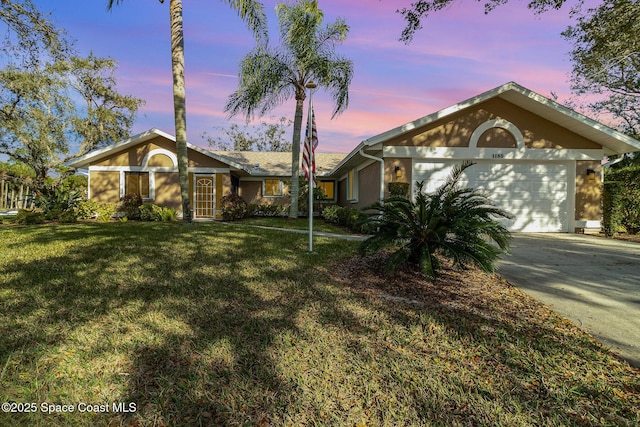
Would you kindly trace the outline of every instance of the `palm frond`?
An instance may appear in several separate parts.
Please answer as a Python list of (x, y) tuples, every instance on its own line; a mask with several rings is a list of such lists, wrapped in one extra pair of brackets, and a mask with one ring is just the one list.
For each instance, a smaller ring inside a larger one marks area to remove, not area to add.
[(225, 112), (232, 116), (242, 113), (249, 119), (253, 117), (257, 110), (263, 115), (282, 102), (294, 96), (295, 91), (290, 82), (293, 77), (288, 65), (283, 58), (283, 54), (273, 49), (258, 46), (246, 55), (241, 62), (239, 74), (239, 86), (236, 92), (230, 95), (225, 106)]
[(440, 267), (436, 252), (453, 259), (454, 265), (462, 268), (470, 263), (478, 266), (486, 271), (492, 271), (499, 254), (508, 251), (511, 236), (507, 229), (495, 220), (502, 218), (512, 218), (510, 214), (496, 207), (487, 196), (477, 189), (464, 187), (460, 184), (464, 171), (474, 164), (470, 162), (465, 162), (455, 166), (447, 180), (432, 193), (423, 192), (424, 182), (417, 182), (414, 200), (400, 197), (386, 199), (384, 203), (375, 205), (376, 218), (373, 220), (378, 230), (371, 238), (363, 243), (363, 252), (375, 251), (379, 248), (396, 246), (397, 250), (389, 259), (389, 263), (409, 262), (417, 264), (424, 273), (432, 277), (436, 276)]
[(267, 20), (262, 3), (260, 1), (252, 0), (225, 0), (233, 9), (237, 11), (239, 16), (247, 25), (252, 32), (257, 41), (261, 44), (266, 46), (268, 43), (268, 31)]

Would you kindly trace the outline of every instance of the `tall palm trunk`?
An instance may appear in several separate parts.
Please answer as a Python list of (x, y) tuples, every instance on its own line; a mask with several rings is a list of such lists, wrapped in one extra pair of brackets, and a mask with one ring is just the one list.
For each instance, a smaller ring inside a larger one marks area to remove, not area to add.
[(174, 108), (176, 144), (179, 178), (182, 202), (183, 222), (189, 224), (192, 220), (189, 193), (188, 160), (187, 143), (186, 116), (186, 97), (184, 71), (184, 42), (182, 8), (182, 0), (170, 0), (171, 49), (173, 82)]
[(292, 148), (292, 160), (291, 195), (291, 201), (289, 218), (298, 218), (299, 196), (299, 165), (300, 151), (301, 133), (303, 117), (303, 111), (304, 101), (306, 97), (304, 86), (296, 88), (296, 105), (294, 121)]

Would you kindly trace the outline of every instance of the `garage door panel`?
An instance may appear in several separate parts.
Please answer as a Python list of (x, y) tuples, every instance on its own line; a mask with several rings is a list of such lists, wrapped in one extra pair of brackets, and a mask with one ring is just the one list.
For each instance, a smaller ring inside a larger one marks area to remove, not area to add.
[[(518, 163), (479, 161), (466, 171), (461, 183), (466, 186), (479, 189), (499, 207), (513, 214), (515, 219), (501, 219), (500, 222), (512, 231), (544, 231), (555, 232), (568, 230), (567, 187), (568, 164), (550, 162), (542, 163), (518, 162)], [(444, 183), (457, 163), (449, 161), (433, 163), (421, 161), (414, 161), (414, 180), (426, 182), (425, 191), (432, 192)]]
[(566, 193), (567, 187), (566, 180), (561, 182), (553, 181), (555, 182), (542, 182), (538, 184), (540, 185), (535, 186), (534, 191), (538, 193), (542, 194), (550, 192), (559, 192)]

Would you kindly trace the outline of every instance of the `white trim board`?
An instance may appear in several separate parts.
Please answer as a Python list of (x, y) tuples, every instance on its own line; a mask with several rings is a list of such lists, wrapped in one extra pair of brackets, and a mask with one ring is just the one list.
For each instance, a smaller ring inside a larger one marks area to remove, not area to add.
[(599, 149), (524, 149), (524, 150), (509, 148), (480, 148), (458, 147), (418, 147), (396, 146), (386, 146), (383, 152), (384, 158), (399, 157), (430, 160), (428, 159), (456, 159), (489, 160), (530, 160), (553, 161), (586, 160), (593, 160), (600, 161), (604, 156), (603, 150)]
[[(178, 173), (178, 169), (169, 167), (155, 167), (133, 166), (90, 166), (88, 171), (116, 171), (139, 172), (173, 172)], [(230, 173), (230, 170), (226, 168), (193, 167), (192, 167), (188, 169), (188, 173)]]

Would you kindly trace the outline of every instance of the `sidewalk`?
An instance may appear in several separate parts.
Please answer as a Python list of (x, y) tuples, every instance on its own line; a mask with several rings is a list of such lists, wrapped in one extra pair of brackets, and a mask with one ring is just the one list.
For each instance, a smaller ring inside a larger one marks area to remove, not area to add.
[[(342, 234), (323, 232), (314, 231), (313, 236), (327, 237), (332, 238), (338, 238), (347, 240), (358, 241), (362, 241), (370, 237), (366, 235), (356, 235)], [(263, 226), (246, 224), (233, 224), (243, 226), (263, 229), (290, 232), (302, 234), (308, 234), (308, 230), (300, 229), (295, 229), (276, 227)]]

